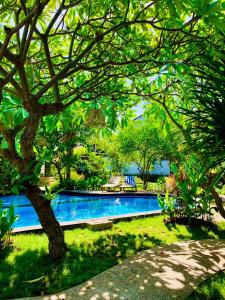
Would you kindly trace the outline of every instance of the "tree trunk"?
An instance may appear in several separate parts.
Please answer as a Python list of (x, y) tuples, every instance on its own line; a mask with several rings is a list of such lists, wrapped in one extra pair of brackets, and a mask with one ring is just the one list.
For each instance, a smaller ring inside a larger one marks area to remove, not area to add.
[(58, 164), (54, 164), (57, 170), (58, 175), (60, 183), (63, 182), (63, 177), (61, 172), (61, 168), (56, 165)]
[[(67, 164), (66, 171), (66, 179), (69, 180), (71, 179), (71, 165), (69, 164)], [(71, 160), (69, 159), (73, 157), (73, 147), (72, 147), (68, 149), (67, 152), (67, 156), (68, 162)]]
[(223, 204), (222, 198), (219, 195), (213, 187), (211, 190), (211, 193), (213, 197), (215, 200), (216, 205), (221, 216), (225, 219), (225, 210)]
[(146, 174), (143, 174), (143, 188), (146, 192), (147, 188), (147, 178)]
[(47, 162), (45, 164), (45, 172), (44, 176), (46, 177), (50, 177), (51, 175), (51, 164)]
[(49, 254), (52, 259), (61, 259), (64, 255), (66, 250), (66, 246), (64, 238), (64, 234), (59, 224), (54, 215), (54, 213), (50, 205), (52, 203), (45, 199), (39, 187), (28, 184), (24, 193), (32, 204), (38, 216), (43, 229), (47, 236), (49, 241)]
[(66, 179), (69, 180), (71, 179), (71, 170), (70, 166), (67, 166), (66, 169)]

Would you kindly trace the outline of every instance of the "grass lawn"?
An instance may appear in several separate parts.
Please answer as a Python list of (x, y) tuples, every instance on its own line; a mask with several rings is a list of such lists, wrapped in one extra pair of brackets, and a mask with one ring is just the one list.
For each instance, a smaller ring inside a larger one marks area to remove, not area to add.
[(225, 270), (221, 271), (214, 275), (208, 278), (198, 286), (198, 288), (186, 299), (189, 300), (203, 300), (201, 299), (208, 300), (221, 300), (225, 299)]
[[(164, 224), (162, 215), (161, 216), (138, 219), (128, 222), (120, 222), (114, 225), (112, 230), (107, 230), (98, 232), (87, 229), (80, 229), (66, 230), (65, 235), (69, 250), (64, 259), (57, 264), (51, 261), (47, 255), (47, 238), (43, 235), (28, 234), (18, 235), (13, 237), (13, 248), (4, 250), (0, 252), (0, 299), (15, 298), (45, 294), (61, 291), (78, 284), (103, 271), (121, 262), (126, 258), (138, 252), (155, 246), (161, 244), (174, 242), (184, 240), (197, 240), (210, 238), (214, 239), (225, 238), (225, 222), (220, 223), (218, 227), (210, 231), (204, 227), (190, 227), (182, 225), (170, 226)], [(41, 278), (40, 280), (32, 282), (33, 279)]]

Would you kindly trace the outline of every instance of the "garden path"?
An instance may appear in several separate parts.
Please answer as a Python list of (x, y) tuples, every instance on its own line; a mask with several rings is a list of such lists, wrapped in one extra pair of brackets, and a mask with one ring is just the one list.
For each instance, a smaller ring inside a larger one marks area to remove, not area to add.
[(181, 300), (186, 298), (200, 282), (204, 280), (207, 276), (225, 268), (225, 240), (203, 240), (201, 241), (190, 241), (180, 242), (168, 245), (158, 246), (140, 253), (127, 259), (122, 263), (106, 271), (75, 287), (55, 295), (29, 298), (23, 298), (27, 300), (56, 300), (61, 299), (72, 300), (109, 300), (113, 299), (117, 300), (166, 300), (177, 299)]

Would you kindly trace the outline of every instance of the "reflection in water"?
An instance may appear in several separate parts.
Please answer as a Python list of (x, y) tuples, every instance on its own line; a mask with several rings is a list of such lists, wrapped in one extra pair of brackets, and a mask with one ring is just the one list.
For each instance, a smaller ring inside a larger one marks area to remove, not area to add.
[(116, 198), (115, 202), (114, 203), (118, 205), (120, 205), (121, 204), (120, 199), (121, 198)]

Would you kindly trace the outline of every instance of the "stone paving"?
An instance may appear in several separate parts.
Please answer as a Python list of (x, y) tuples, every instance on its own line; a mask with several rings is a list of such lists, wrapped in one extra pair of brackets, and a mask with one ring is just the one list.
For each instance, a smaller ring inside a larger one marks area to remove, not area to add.
[(180, 242), (168, 245), (158, 246), (140, 253), (127, 259), (121, 264), (117, 265), (81, 284), (63, 292), (54, 295), (29, 298), (24, 298), (24, 300), (57, 300), (59, 299), (74, 300), (160, 300), (185, 299), (193, 290), (198, 284), (210, 275), (225, 268), (225, 240), (203, 240), (201, 241), (192, 241)]

